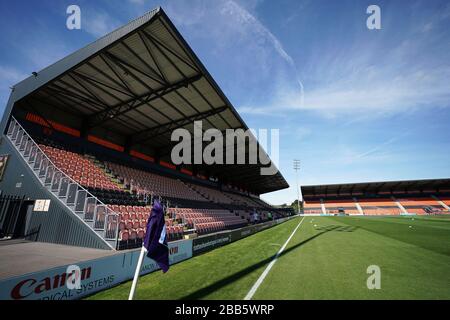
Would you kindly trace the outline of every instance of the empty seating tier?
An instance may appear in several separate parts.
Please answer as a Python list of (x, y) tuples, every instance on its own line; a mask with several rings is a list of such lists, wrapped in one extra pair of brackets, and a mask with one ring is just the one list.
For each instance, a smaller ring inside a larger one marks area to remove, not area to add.
[(207, 201), (206, 199), (194, 191), (178, 180), (125, 166), (116, 163), (106, 162), (106, 165), (109, 170), (120, 179), (123, 180), (124, 184), (130, 188), (130, 190), (139, 194), (150, 194), (165, 197), (169, 197), (194, 200), (199, 201)]
[(333, 214), (336, 213), (355, 215), (360, 214), (359, 210), (357, 209), (356, 204), (353, 200), (327, 200), (329, 201), (324, 201), (324, 203), (327, 213)]
[(78, 183), (83, 186), (90, 188), (95, 188), (113, 190), (123, 190), (109, 178), (103, 170), (96, 166), (92, 159), (83, 156), (79, 154), (45, 145), (38, 145), (42, 150), (58, 168)]
[(222, 192), (221, 191), (206, 187), (194, 184), (189, 184), (189, 187), (193, 190), (194, 190), (203, 197), (215, 203), (233, 204), (233, 200)]
[(430, 197), (431, 198), (416, 198), (398, 199), (398, 200), (408, 213), (412, 214), (423, 215), (436, 211), (443, 211), (446, 209), (438, 203), (438, 201)]
[[(119, 228), (119, 249), (128, 249), (138, 247), (142, 245), (142, 242), (145, 236), (147, 222), (151, 211), (151, 206), (145, 207), (147, 206), (115, 205), (109, 205), (109, 208), (118, 213), (120, 217)], [(184, 225), (179, 224), (168, 216), (166, 216), (166, 228), (169, 241), (177, 240), (183, 238), (184, 230)]]
[(303, 207), (304, 209), (304, 214), (313, 214), (317, 215), (318, 214), (322, 214), (323, 212), (321, 207), (321, 203), (318, 201), (307, 201), (309, 202), (305, 202)]
[(125, 205), (142, 206), (146, 204), (138, 198), (137, 195), (131, 193), (127, 191), (119, 190), (110, 190), (98, 188), (88, 188), (88, 191), (92, 193), (95, 196), (101, 201), (106, 204), (119, 205)]
[(238, 227), (246, 225), (248, 221), (239, 215), (238, 215), (227, 210), (201, 209), (183, 208), (169, 208), (168, 210), (169, 216), (175, 217), (176, 220), (181, 219), (187, 227), (195, 229), (197, 233), (202, 234)]
[(403, 212), (392, 199), (388, 198), (375, 198), (373, 199), (358, 199), (358, 203), (359, 203), (365, 215), (399, 215)]
[[(166, 209), (166, 228), (169, 241), (182, 239), (185, 233), (196, 233), (201, 235), (244, 226), (252, 222), (252, 213), (256, 207), (258, 214), (258, 222), (268, 221), (269, 217), (269, 211), (271, 207), (264, 202), (242, 195), (223, 191), (209, 187), (184, 182), (180, 180), (137, 169), (121, 164), (110, 162), (101, 162), (92, 155), (84, 155), (66, 150), (50, 141), (38, 145), (54, 164), (58, 168), (86, 189), (103, 203), (113, 212), (117, 214), (118, 220), (118, 249), (128, 249), (141, 246), (145, 235), (147, 223), (151, 209), (143, 200), (150, 202), (150, 197), (141, 197), (150, 195), (162, 197), (172, 203), (176, 201), (191, 206), (179, 208), (174, 207)], [(230, 211), (237, 206), (239, 210)]]

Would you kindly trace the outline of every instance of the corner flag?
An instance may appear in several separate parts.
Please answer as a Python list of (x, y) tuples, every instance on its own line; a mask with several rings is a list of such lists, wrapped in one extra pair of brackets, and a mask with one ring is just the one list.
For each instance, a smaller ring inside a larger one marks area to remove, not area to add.
[(144, 258), (144, 254), (147, 253), (147, 256), (155, 261), (165, 274), (169, 268), (169, 251), (167, 241), (165, 222), (163, 209), (159, 201), (155, 200), (147, 223), (146, 232), (142, 248), (138, 259), (137, 266), (129, 296), (129, 300), (133, 300), (134, 294)]
[(167, 242), (165, 221), (163, 209), (160, 203), (156, 199), (147, 223), (146, 232), (144, 240), (144, 246), (148, 252), (147, 257), (151, 258), (157, 263), (164, 273), (168, 271), (169, 267), (169, 251)]

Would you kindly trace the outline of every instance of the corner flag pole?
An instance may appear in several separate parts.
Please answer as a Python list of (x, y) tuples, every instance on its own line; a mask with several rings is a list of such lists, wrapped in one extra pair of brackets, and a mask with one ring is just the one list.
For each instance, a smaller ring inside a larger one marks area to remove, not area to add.
[(144, 246), (142, 246), (138, 260), (137, 265), (132, 285), (129, 296), (128, 300), (133, 300), (135, 291), (137, 284), (139, 276), (142, 266), (143, 261), (147, 250)]

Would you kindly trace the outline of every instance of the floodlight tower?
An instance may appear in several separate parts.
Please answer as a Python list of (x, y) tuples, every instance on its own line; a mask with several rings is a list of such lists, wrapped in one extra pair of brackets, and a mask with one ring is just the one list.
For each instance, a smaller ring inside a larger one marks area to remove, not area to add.
[(300, 192), (298, 180), (298, 172), (300, 169), (300, 160), (298, 160), (294, 159), (293, 166), (293, 167), (296, 172), (296, 176), (297, 192), (298, 208), (297, 213), (300, 214)]

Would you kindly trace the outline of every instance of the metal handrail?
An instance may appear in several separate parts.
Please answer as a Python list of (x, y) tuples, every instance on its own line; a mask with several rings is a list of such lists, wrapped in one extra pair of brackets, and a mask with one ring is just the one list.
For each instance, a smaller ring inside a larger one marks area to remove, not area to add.
[[(109, 215), (115, 216), (119, 219), (120, 215), (107, 206), (109, 205), (104, 203), (81, 185), (69, 176), (62, 170), (53, 163), (53, 162), (39, 146), (39, 144), (34, 141), (34, 140), (17, 120), (12, 116), (11, 115), (12, 120), (22, 129), (25, 135), (31, 140), (34, 145), (43, 155), (49, 162), (49, 166), (51, 164), (57, 170), (61, 172), (63, 176), (69, 179), (69, 183), (72, 184), (72, 183), (76, 184), (80, 189), (81, 187), (81, 191), (86, 191), (87, 195), (89, 195), (89, 197), (94, 198), (98, 201), (99, 205), (103, 205), (106, 208), (110, 210), (110, 213), (106, 214)], [(119, 220), (117, 224), (116, 227), (116, 236), (115, 240), (119, 239), (118, 238)], [(106, 215), (105, 217), (105, 225), (103, 229), (104, 229), (106, 235)]]

